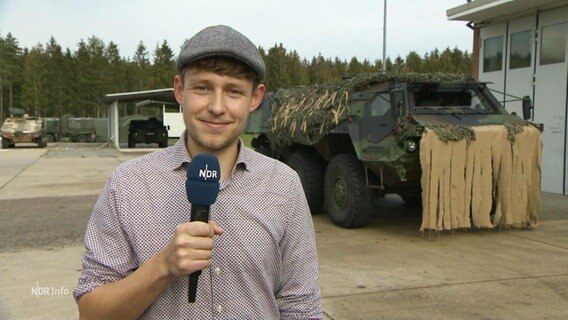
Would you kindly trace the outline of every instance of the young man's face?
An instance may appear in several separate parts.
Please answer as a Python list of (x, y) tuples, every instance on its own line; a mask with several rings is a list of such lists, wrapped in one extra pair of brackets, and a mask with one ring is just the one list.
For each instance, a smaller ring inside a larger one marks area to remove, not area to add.
[(248, 114), (256, 109), (260, 104), (264, 95), (265, 87), (261, 83), (254, 91), (252, 81), (218, 74), (210, 71), (190, 69), (184, 73), (184, 80), (178, 74), (174, 79), (174, 89), (177, 101), (183, 106), (184, 120), (188, 134), (187, 138), (188, 148), (192, 154), (205, 152), (210, 153), (219, 153), (236, 144), (246, 125)]

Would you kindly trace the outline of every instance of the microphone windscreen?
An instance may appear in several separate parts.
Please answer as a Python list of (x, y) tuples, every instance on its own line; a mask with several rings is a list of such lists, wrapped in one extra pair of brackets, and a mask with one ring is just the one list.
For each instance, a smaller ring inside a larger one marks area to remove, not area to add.
[(215, 156), (208, 154), (200, 154), (193, 157), (187, 168), (186, 190), (187, 198), (192, 205), (208, 206), (214, 203), (217, 197), (219, 191), (220, 167), (218, 160)]

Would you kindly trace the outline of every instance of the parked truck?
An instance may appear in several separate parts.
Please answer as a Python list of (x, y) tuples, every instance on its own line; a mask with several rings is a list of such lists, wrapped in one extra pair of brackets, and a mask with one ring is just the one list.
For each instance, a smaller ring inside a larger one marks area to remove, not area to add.
[[(477, 82), (459, 75), (445, 74), (382, 74), (353, 77), (337, 83), (279, 90), (266, 96), (260, 108), (251, 114), (245, 132), (258, 135), (250, 142), (257, 151), (285, 162), (298, 172), (312, 213), (326, 211), (334, 223), (345, 228), (360, 227), (366, 225), (373, 208), (372, 203), (374, 198), (393, 193), (400, 195), (405, 202), (422, 206), (422, 230), (444, 230), (474, 227), (515, 226), (533, 226), (537, 224), (540, 199), (540, 128), (506, 111), (491, 93), (486, 83)], [(523, 108), (526, 120), (530, 115), (530, 99), (523, 97)]]

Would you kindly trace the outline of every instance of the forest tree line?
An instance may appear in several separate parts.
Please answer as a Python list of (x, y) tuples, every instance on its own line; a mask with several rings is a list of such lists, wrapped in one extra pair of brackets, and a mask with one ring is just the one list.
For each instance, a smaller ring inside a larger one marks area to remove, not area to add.
[[(31, 115), (45, 117), (57, 117), (69, 113), (77, 117), (107, 117), (107, 107), (102, 101), (104, 94), (167, 88), (172, 86), (176, 56), (166, 40), (149, 50), (141, 40), (132, 56), (126, 57), (122, 56), (117, 45), (111, 41), (107, 43), (95, 36), (79, 42), (74, 51), (62, 48), (52, 36), (45, 44), (39, 43), (31, 48), (21, 48), (16, 38), (9, 33), (4, 36), (0, 33), (0, 121), (9, 115), (9, 108), (19, 108)], [(413, 50), (405, 57), (387, 58), (385, 64), (380, 60), (371, 61), (354, 57), (349, 60), (324, 57), (321, 53), (311, 59), (303, 58), (294, 50), (288, 50), (280, 42), (271, 47), (267, 49), (259, 48), (267, 67), (267, 75), (265, 81), (268, 90), (335, 81), (343, 77), (364, 73), (375, 73), (384, 70), (391, 72), (445, 72), (469, 74), (471, 67), (471, 54), (458, 48), (441, 50), (435, 49), (421, 56)]]

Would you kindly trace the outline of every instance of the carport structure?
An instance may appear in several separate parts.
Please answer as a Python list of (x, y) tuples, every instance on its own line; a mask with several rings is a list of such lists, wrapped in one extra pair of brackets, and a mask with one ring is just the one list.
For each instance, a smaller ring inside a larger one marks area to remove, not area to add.
[(120, 149), (119, 132), (119, 118), (118, 107), (119, 103), (136, 102), (149, 101), (148, 103), (153, 101), (162, 103), (177, 103), (174, 94), (173, 88), (168, 88), (162, 89), (141, 91), (106, 94), (103, 98), (103, 102), (109, 105), (108, 110), (108, 131), (109, 143), (117, 149)]

